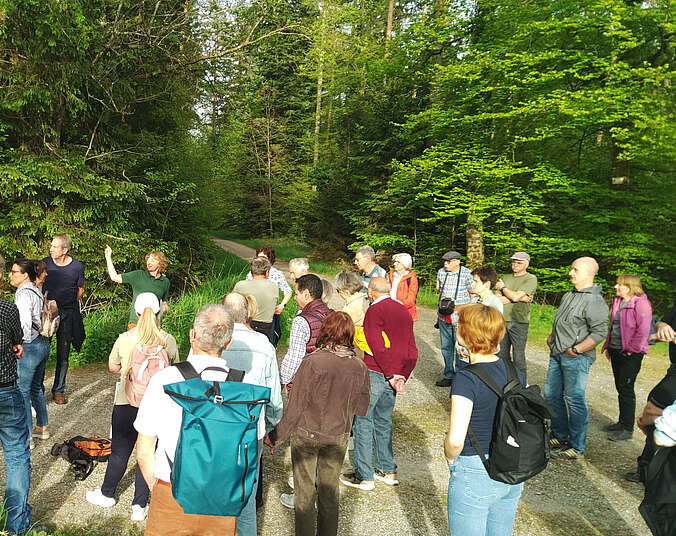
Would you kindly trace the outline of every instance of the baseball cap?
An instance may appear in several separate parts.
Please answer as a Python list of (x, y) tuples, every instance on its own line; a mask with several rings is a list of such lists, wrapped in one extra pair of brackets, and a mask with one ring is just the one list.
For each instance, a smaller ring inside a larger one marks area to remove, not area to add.
[(530, 255), (525, 252), (517, 252), (509, 258), (512, 260), (516, 260), (521, 261), (530, 262)]
[(462, 255), (459, 252), (455, 251), (448, 251), (441, 256), (442, 260), (458, 260), (462, 259)]
[(159, 301), (156, 295), (150, 292), (145, 292), (138, 295), (135, 301), (134, 305), (134, 309), (137, 314), (142, 315), (144, 310), (147, 308), (150, 308), (154, 314), (158, 314), (160, 309)]

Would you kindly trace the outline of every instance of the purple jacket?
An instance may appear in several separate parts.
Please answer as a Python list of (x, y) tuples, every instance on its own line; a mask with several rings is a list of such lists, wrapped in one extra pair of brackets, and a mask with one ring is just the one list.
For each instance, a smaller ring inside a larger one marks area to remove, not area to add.
[[(620, 312), (620, 331), (622, 343), (622, 349), (627, 352), (647, 354), (649, 349), (648, 341), (652, 319), (652, 306), (646, 294), (632, 297), (626, 305)], [(618, 310), (621, 299), (620, 297), (615, 297), (611, 310), (608, 334), (604, 343), (603, 350), (607, 348), (609, 338), (612, 327), (614, 317)]]

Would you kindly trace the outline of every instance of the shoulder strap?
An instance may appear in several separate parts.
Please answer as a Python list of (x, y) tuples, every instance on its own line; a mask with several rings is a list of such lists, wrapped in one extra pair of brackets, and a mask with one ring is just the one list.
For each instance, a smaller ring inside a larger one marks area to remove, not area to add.
[(484, 368), (474, 364), (463, 368), (473, 374), (486, 384), (492, 391), (494, 391), (500, 399), (503, 395), (503, 390)]
[(471, 445), (473, 446), (480, 458), (487, 472), (490, 476), (488, 462), (486, 458), (485, 454), (478, 441), (470, 426), (467, 433), (468, 433)]
[(445, 276), (442, 284), (439, 290), (439, 297), (438, 301), (440, 304), (441, 298), (442, 300), (443, 293), (445, 289), (445, 285), (448, 277), (448, 271), (446, 271), (445, 274)]
[(234, 369), (231, 368), (228, 373), (227, 378), (226, 376), (226, 381), (238, 382), (242, 382), (246, 371)]
[(323, 322), (324, 318), (323, 318), (317, 314), (309, 311), (305, 313), (304, 313), (312, 316), (319, 320), (321, 321), (319, 322)]
[(460, 265), (458, 270), (458, 274), (457, 279), (455, 293), (454, 297), (454, 301), (456, 301), (459, 288), (460, 281), (460, 277), (462, 270), (462, 265)]
[(198, 374), (195, 369), (189, 361), (183, 361), (185, 362), (180, 362), (174, 365), (179, 371), (185, 380), (193, 379), (201, 377)]

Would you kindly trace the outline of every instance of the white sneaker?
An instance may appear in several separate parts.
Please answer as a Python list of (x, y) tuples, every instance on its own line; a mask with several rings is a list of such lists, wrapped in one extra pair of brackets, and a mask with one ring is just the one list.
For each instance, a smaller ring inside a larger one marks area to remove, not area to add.
[(115, 505), (115, 499), (103, 496), (100, 489), (97, 489), (86, 492), (86, 499), (89, 503), (105, 508), (109, 508)]
[(130, 516), (131, 521), (144, 521), (147, 516), (148, 506), (143, 507), (137, 504), (133, 504), (132, 509), (131, 518)]
[(288, 481), (287, 481), (289, 486), (293, 491), (294, 487), (294, 478), (292, 474), (288, 479)]
[(282, 493), (280, 496), (280, 500), (281, 504), (287, 508), (292, 509), (294, 509), (295, 501), (295, 496), (293, 493), (289, 494)]
[(375, 471), (374, 476), (375, 480), (381, 481), (388, 485), (394, 486), (399, 484), (399, 479), (398, 481), (396, 472), (394, 473), (383, 473), (379, 471)]
[(348, 440), (348, 444), (347, 449), (349, 451), (354, 451), (354, 437), (352, 436), (350, 436)]

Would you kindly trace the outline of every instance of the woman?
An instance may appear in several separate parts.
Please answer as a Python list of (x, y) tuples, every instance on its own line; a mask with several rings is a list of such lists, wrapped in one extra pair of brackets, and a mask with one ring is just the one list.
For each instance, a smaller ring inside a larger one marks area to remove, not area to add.
[[(276, 348), (276, 346), (281, 337), (281, 327), (280, 316), (285, 306), (290, 300), (292, 296), (292, 290), (285, 278), (284, 273), (273, 266), (276, 260), (275, 252), (273, 248), (269, 246), (263, 246), (256, 249), (256, 255), (267, 258), (271, 264), (268, 279), (277, 285), (284, 295), (282, 301), (276, 306), (272, 324), (272, 332), (271, 341)], [(250, 270), (245, 278), (249, 280), (254, 279)]]
[(354, 415), (365, 415), (368, 409), (370, 396), (370, 384), (368, 370), (363, 362), (355, 356), (352, 344), (354, 333), (354, 324), (346, 312), (332, 312), (325, 318), (317, 339), (317, 350), (305, 356), (294, 378), (294, 387), (291, 391), (289, 401), (279, 425), (265, 438), (265, 443), (273, 449), (291, 435), (291, 453), (294, 477), (295, 535), (300, 536), (335, 536), (338, 532), (338, 518), (339, 502), (338, 479), (344, 458)]
[[(490, 478), (477, 452), (471, 444), (467, 432), (470, 425), (484, 452), (489, 452), (498, 397), (488, 386), (470, 372), (461, 369), (456, 373), (451, 390), (451, 406), (449, 430), (445, 438), (444, 449), (450, 470), (448, 493), (448, 512), (450, 536), (506, 535), (511, 534), (519, 499), (523, 489), (523, 484), (510, 485)], [(494, 308), (479, 304), (466, 305), (459, 312), (459, 322), (457, 334), (457, 344), (468, 349), (470, 364), (479, 364), (501, 387), (507, 383), (507, 371), (504, 362), (494, 355), (505, 332), (504, 317)]]
[[(179, 361), (177, 342), (174, 337), (161, 330), (158, 326), (156, 316), (160, 311), (160, 303), (156, 295), (150, 292), (138, 294), (133, 307), (137, 318), (137, 325), (118, 336), (109, 357), (109, 371), (120, 375), (115, 396), (115, 401), (112, 416), (112, 444), (102, 488), (86, 492), (86, 501), (105, 508), (115, 505), (114, 494), (119, 483), (126, 471), (128, 461), (137, 440), (137, 433), (133, 426), (139, 408), (129, 405), (126, 395), (126, 378), (129, 368), (129, 361), (134, 348), (139, 344), (146, 346), (163, 345), (171, 364)], [(149, 498), (149, 489), (138, 466), (136, 468), (134, 497), (132, 503), (131, 521), (143, 521), (146, 517)]]
[(416, 308), (416, 301), (418, 290), (418, 279), (416, 274), (411, 270), (412, 264), (412, 257), (407, 253), (401, 253), (393, 255), (393, 270), (388, 274), (388, 278), (391, 288), (391, 298), (403, 304), (408, 310), (414, 322), (418, 320), (418, 316)]
[(363, 321), (368, 305), (365, 294), (361, 293), (363, 287), (362, 278), (352, 271), (342, 271), (335, 276), (334, 283), (336, 291), (341, 298), (346, 302), (342, 311), (348, 314), (352, 320), (355, 326), (355, 334), (354, 345), (361, 351), (369, 351), (365, 338), (363, 328)]
[(634, 386), (644, 356), (649, 350), (648, 341), (652, 319), (652, 306), (647, 296), (643, 291), (640, 279), (635, 275), (625, 274), (618, 277), (615, 285), (616, 295), (612, 305), (608, 332), (603, 348), (607, 359), (611, 362), (616, 388), (618, 394), (619, 414), (618, 422), (604, 427), (604, 431), (609, 432), (608, 438), (614, 441), (629, 440), (632, 436), (635, 417), (636, 400)]
[(45, 280), (47, 276), (47, 266), (45, 262), (40, 260), (33, 261), (35, 266), (36, 276), (35, 284), (41, 291)]
[(258, 307), (256, 299), (253, 295), (249, 294), (245, 294), (244, 296), (247, 302), (247, 320), (245, 324), (249, 330), (256, 331), (251, 327), (251, 322), (256, 315), (258, 311)]
[[(17, 288), (15, 296), (15, 303), (19, 311), (20, 319), (23, 332), (23, 344), (24, 353), (23, 358), (17, 361), (19, 387), (24, 398), (27, 415), (27, 422), (30, 430), (33, 421), (31, 409), (31, 404), (36, 411), (36, 426), (33, 432), (33, 436), (40, 439), (48, 439), (50, 434), (47, 428), (48, 422), (48, 417), (42, 384), (44, 379), (45, 366), (50, 353), (50, 340), (39, 333), (41, 326), (41, 315), (43, 303), (43, 294), (35, 284), (36, 278), (35, 261), (24, 259), (17, 259), (13, 264), (9, 276), (11, 284)], [(34, 447), (32, 437), (29, 446)]]

